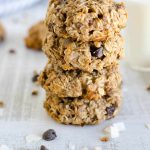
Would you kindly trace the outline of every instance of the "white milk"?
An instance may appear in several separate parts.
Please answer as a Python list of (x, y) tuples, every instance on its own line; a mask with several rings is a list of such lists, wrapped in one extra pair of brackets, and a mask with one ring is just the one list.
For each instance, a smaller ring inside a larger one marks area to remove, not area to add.
[(128, 11), (128, 20), (126, 32), (126, 58), (129, 64), (134, 68), (140, 70), (146, 71), (150, 71), (150, 0), (130, 0), (126, 2), (126, 3)]

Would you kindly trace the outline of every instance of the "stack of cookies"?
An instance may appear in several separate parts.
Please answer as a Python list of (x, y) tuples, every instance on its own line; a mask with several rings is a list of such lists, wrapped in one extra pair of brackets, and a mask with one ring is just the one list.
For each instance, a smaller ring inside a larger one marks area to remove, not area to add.
[(46, 93), (46, 99), (44, 106), (50, 116), (59, 122), (65, 124), (85, 125), (86, 124), (96, 124), (104, 120), (114, 117), (119, 111), (121, 103), (121, 75), (120, 77), (118, 62), (123, 54), (123, 39), (120, 33), (121, 29), (125, 27), (127, 18), (127, 13), (123, 3), (117, 3), (111, 0), (50, 0), (46, 18), (46, 26), (48, 30), (43, 46), (43, 49), (49, 60), (44, 70), (40, 75), (39, 80)]

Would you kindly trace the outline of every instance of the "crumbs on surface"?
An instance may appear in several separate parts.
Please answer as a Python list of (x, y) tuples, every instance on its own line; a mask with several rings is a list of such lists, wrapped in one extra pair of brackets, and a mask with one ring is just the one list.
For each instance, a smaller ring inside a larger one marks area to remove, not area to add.
[(17, 52), (13, 49), (10, 49), (9, 52), (11, 54), (15, 54)]
[(109, 141), (109, 137), (103, 137), (99, 139), (103, 142), (108, 142)]
[(39, 95), (37, 94), (39, 93), (38, 90), (33, 90), (32, 93), (33, 96)]
[(4, 107), (4, 102), (2, 101), (0, 101), (0, 108)]
[(32, 81), (33, 83), (38, 81), (39, 73), (38, 75), (37, 71), (34, 71), (33, 78), (32, 76)]
[(150, 86), (149, 86), (145, 89), (148, 91), (150, 91)]
[(41, 145), (40, 150), (48, 150), (48, 148), (43, 145)]

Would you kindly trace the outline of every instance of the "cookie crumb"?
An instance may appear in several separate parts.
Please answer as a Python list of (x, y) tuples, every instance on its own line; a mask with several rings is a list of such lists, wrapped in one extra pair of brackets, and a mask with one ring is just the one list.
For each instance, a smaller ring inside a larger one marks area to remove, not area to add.
[(43, 20), (37, 23), (31, 27), (30, 28), (28, 32), (28, 34), (26, 38), (24, 40), (26, 47), (32, 50), (37, 51), (42, 51), (42, 43), (43, 39), (46, 35), (47, 31), (47, 29), (45, 25)]
[(69, 142), (68, 147), (69, 150), (75, 150), (76, 148), (77, 147), (73, 144)]
[(148, 86), (147, 89), (147, 91), (150, 91), (150, 86)]
[(103, 137), (99, 139), (103, 142), (108, 142), (109, 141), (109, 137)]
[(37, 90), (33, 90), (32, 93), (33, 97), (34, 96), (38, 95), (39, 92)]
[(0, 42), (3, 42), (5, 40), (5, 36), (6, 36), (5, 30), (2, 24), (0, 22)]
[(41, 145), (40, 150), (50, 150), (47, 148), (43, 145)]
[(145, 123), (145, 127), (148, 129), (150, 129), (150, 123), (147, 123), (146, 125)]
[(39, 73), (38, 75), (37, 71), (34, 71), (34, 76), (33, 74), (32, 81), (33, 83), (38, 81)]
[(15, 54), (17, 52), (13, 49), (10, 49), (9, 52), (11, 54)]
[(2, 101), (0, 101), (0, 108), (4, 107), (4, 102)]
[(52, 129), (50, 129), (44, 132), (42, 137), (44, 140), (49, 141), (53, 140), (57, 137), (56, 132)]
[(102, 148), (100, 147), (95, 147), (94, 150), (102, 150)]

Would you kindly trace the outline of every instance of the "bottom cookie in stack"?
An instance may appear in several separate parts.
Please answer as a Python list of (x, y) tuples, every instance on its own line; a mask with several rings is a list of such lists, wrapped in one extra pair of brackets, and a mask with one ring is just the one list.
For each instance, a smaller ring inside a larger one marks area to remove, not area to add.
[(49, 115), (60, 123), (67, 124), (81, 125), (96, 124), (104, 120), (109, 119), (115, 116), (119, 110), (121, 102), (121, 92), (120, 88), (121, 84), (121, 79), (118, 64), (114, 64), (101, 70), (101, 72), (95, 71), (91, 73), (86, 72), (79, 70), (65, 71), (58, 67), (57, 64), (52, 64), (49, 62), (41, 74), (39, 78), (40, 83), (45, 90), (47, 96), (44, 105)]
[(44, 106), (50, 116), (58, 122), (64, 124), (83, 125), (92, 125), (97, 124), (105, 120), (112, 118), (117, 114), (120, 109), (121, 105), (121, 90), (119, 89), (115, 91), (110, 95), (108, 96), (106, 95), (100, 99), (95, 101), (93, 100), (83, 99), (82, 97), (74, 98), (60, 98), (56, 96), (52, 96), (51, 98), (51, 94), (47, 93), (47, 98), (44, 104)]

